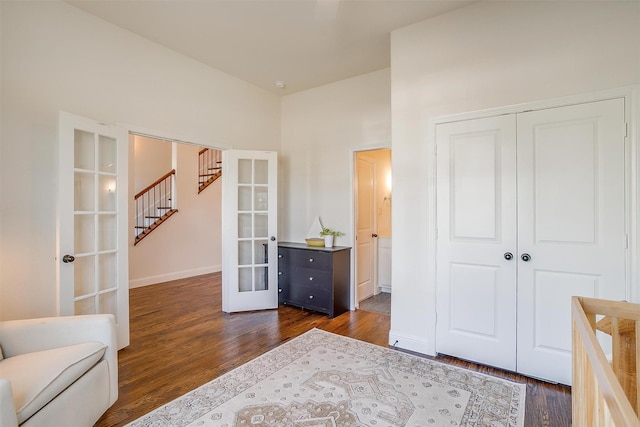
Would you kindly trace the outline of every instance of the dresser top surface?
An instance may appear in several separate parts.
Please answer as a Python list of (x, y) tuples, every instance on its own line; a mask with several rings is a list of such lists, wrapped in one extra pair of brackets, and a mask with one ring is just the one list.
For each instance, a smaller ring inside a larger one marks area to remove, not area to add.
[(279, 247), (288, 248), (308, 250), (314, 251), (329, 252), (336, 252), (344, 250), (348, 250), (352, 247), (340, 246), (336, 246), (328, 248), (326, 247), (322, 247), (310, 246), (305, 243), (291, 242), (279, 242), (278, 245)]

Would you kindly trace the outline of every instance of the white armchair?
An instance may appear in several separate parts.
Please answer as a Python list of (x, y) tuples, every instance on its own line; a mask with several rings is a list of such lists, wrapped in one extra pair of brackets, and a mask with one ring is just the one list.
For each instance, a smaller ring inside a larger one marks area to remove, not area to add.
[(116, 401), (118, 394), (118, 376), (115, 322), (112, 315), (76, 316), (6, 321), (0, 323), (0, 427), (39, 426), (89, 427), (95, 424), (104, 412)]

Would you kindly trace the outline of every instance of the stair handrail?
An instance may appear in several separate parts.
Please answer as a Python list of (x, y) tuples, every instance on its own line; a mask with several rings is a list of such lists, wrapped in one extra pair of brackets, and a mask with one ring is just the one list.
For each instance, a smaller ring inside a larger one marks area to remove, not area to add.
[(160, 183), (172, 175), (176, 175), (176, 171), (177, 170), (173, 169), (172, 170), (161, 177), (149, 185), (139, 192), (134, 196), (134, 200), (138, 199), (140, 197)]
[(170, 217), (178, 212), (174, 203), (174, 191), (176, 170), (173, 169), (156, 180), (134, 196), (135, 211), (134, 220), (134, 245), (136, 245)]
[(198, 154), (198, 193), (202, 192), (207, 187), (218, 179), (222, 175), (221, 156), (221, 151), (213, 148), (202, 148)]

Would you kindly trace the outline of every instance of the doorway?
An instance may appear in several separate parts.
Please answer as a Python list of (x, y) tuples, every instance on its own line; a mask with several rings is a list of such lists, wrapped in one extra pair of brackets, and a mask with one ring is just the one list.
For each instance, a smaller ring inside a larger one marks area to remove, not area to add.
[(221, 271), (221, 182), (218, 180), (199, 193), (199, 156), (200, 146), (187, 142), (155, 136), (142, 135), (131, 131), (129, 137), (129, 195), (129, 203), (133, 204), (133, 195), (146, 187), (156, 179), (172, 169), (176, 169), (174, 205), (178, 212), (147, 237), (134, 246), (135, 208), (130, 205), (128, 233), (129, 239), (129, 285), (133, 288)]
[(358, 309), (390, 314), (391, 280), (391, 206), (392, 199), (391, 188), (391, 149), (381, 148), (354, 152), (354, 218), (355, 240), (354, 250), (355, 290), (355, 304)]

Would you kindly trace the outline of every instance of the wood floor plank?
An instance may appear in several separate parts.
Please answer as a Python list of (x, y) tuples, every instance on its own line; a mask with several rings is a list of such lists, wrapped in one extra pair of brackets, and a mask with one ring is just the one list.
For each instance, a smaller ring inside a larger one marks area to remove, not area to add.
[[(325, 315), (283, 305), (277, 310), (230, 314), (221, 311), (221, 274), (214, 273), (130, 290), (130, 313), (131, 345), (119, 352), (119, 399), (97, 423), (97, 427), (121, 426), (243, 364), (265, 352), (311, 329), (316, 328), (387, 347), (390, 319), (388, 315), (358, 310), (330, 319)], [(449, 357), (440, 357), (436, 360), (527, 384), (525, 426), (545, 426), (562, 427), (571, 425), (571, 395), (568, 387), (549, 384), (493, 368), (474, 364)]]

